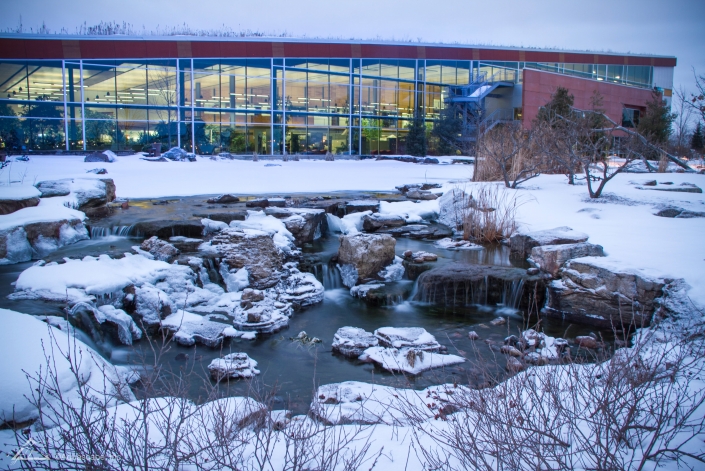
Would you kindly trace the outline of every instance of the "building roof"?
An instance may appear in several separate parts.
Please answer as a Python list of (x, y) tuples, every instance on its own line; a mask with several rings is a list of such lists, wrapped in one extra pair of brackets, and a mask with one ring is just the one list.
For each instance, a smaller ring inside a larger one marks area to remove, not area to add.
[(0, 34), (0, 58), (7, 59), (131, 59), (164, 58), (256, 57), (295, 58), (375, 58), (448, 60), (475, 60), (488, 61), (642, 65), (674, 67), (677, 61), (675, 56), (665, 56), (595, 51), (581, 51), (457, 44), (423, 43), (371, 40), (343, 40), (258, 37), (168, 36), (129, 36), (115, 35), (97, 36), (12, 34)]

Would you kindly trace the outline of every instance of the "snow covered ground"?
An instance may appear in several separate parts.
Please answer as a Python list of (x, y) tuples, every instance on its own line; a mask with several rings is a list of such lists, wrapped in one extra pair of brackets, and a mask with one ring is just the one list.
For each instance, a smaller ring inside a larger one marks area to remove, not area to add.
[[(115, 181), (118, 198), (145, 198), (225, 193), (248, 194), (311, 192), (330, 192), (344, 190), (385, 191), (393, 190), (396, 185), (427, 182), (442, 183), (451, 179), (471, 177), (471, 166), (461, 165), (420, 165), (393, 161), (353, 160), (338, 160), (331, 162), (320, 160), (305, 160), (284, 162), (280, 160), (268, 161), (211, 160), (200, 156), (196, 162), (147, 162), (135, 156), (118, 157), (114, 163), (83, 163), (83, 156), (31, 156), (28, 162), (14, 162), (0, 174), (0, 182), (4, 183), (11, 179), (7, 175), (24, 175), (25, 182), (94, 176), (85, 172), (98, 167), (105, 168), (108, 173), (95, 178), (111, 178)], [(441, 159), (446, 164), (451, 159)]]

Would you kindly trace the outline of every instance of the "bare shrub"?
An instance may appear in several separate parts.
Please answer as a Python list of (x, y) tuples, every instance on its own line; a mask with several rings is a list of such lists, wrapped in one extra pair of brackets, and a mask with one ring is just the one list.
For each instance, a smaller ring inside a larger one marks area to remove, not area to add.
[(437, 414), (446, 423), (438, 426), (410, 407), (401, 407), (415, 426), (413, 430), (418, 448), (427, 462), (428, 469), (460, 470), (473, 469), (558, 469), (637, 470), (659, 468), (700, 469), (705, 461), (705, 388), (701, 380), (705, 370), (702, 326), (695, 332), (677, 334), (668, 328), (641, 332), (634, 347), (618, 349), (609, 360), (594, 364), (572, 363), (531, 368), (491, 388), (476, 390), (465, 388), (452, 388), (453, 414)]
[(663, 151), (660, 152), (660, 157), (658, 163), (658, 173), (666, 173), (668, 169), (669, 161), (669, 159), (668, 159)]
[(259, 157), (257, 152), (253, 152), (253, 154), (252, 158), (253, 162), (255, 162), (259, 161)]
[(498, 185), (489, 183), (479, 185), (469, 192), (463, 222), (464, 236), (466, 240), (471, 239), (480, 243), (496, 243), (510, 236), (516, 230), (516, 212), (520, 204), (515, 192), (506, 190)]
[(334, 155), (329, 151), (325, 153), (325, 161), (334, 161), (335, 159)]
[[(371, 427), (366, 425), (339, 427), (330, 427), (307, 416), (291, 417), (284, 411), (272, 412), (276, 390), (263, 391), (255, 381), (248, 382), (248, 397), (233, 397), (227, 383), (214, 383), (204, 369), (198, 369), (196, 359), (177, 369), (167, 368), (165, 358), (171, 347), (171, 340), (163, 333), (160, 342), (147, 337), (147, 348), (142, 351), (139, 367), (141, 377), (136, 388), (139, 399), (127, 403), (123, 397), (111, 392), (116, 385), (105, 384), (99, 389), (92, 389), (79, 372), (81, 362), (88, 361), (75, 349), (76, 341), (72, 336), (73, 348), (47, 351), (45, 368), (38, 372), (28, 372), (28, 378), (35, 386), (29, 399), (38, 410), (39, 418), (32, 426), (15, 429), (17, 452), (26, 451), (48, 459), (18, 461), (18, 466), (31, 470), (66, 470), (85, 469), (118, 470), (132, 469), (255, 470), (271, 469), (306, 470), (374, 468), (377, 456), (369, 456)], [(71, 363), (73, 377), (60, 377), (53, 366), (53, 355), (60, 355)], [(79, 402), (62, 396), (60, 385), (68, 381), (78, 384)], [(200, 392), (197, 402), (187, 398), (195, 386)], [(27, 450), (28, 439), (32, 439), (31, 450)]]

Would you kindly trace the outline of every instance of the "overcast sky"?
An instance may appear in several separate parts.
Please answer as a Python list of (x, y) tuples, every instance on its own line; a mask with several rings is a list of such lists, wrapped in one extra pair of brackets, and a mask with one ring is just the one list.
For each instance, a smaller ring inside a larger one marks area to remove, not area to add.
[(45, 23), (53, 32), (65, 27), (71, 34), (84, 22), (91, 25), (104, 21), (129, 22), (138, 30), (170, 27), (186, 23), (193, 29), (216, 29), (225, 24), (235, 30), (251, 30), (273, 33), (285, 32), (296, 37), (328, 37), (446, 42), (658, 54), (676, 56), (679, 62), (675, 72), (675, 85), (694, 91), (693, 66), (699, 74), (705, 75), (705, 0), (502, 0), (496, 1), (454, 0), (211, 0), (204, 2), (185, 0), (1, 0), (0, 29), (15, 28), (21, 20), (26, 31)]

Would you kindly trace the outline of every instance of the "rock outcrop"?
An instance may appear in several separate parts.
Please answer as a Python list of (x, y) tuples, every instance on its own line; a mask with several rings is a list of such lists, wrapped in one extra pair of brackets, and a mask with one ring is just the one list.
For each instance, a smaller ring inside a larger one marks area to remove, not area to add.
[(216, 381), (233, 378), (251, 378), (260, 373), (256, 368), (258, 364), (255, 360), (251, 359), (246, 353), (231, 353), (221, 358), (212, 360), (208, 367), (211, 377)]
[(472, 304), (489, 305), (495, 305), (499, 304), (514, 308), (525, 307), (534, 302), (539, 305), (543, 304), (545, 288), (544, 279), (541, 275), (528, 276), (525, 269), (511, 267), (480, 265), (457, 263), (451, 263), (424, 272), (418, 277), (416, 300), (435, 304), (448, 305), (468, 305)]
[(602, 259), (593, 256), (569, 261), (561, 271), (562, 279), (551, 282), (548, 286), (548, 298), (547, 305), (542, 312), (546, 315), (565, 319), (571, 322), (579, 322), (602, 327), (608, 327), (625, 325), (648, 326), (657, 307), (656, 299), (662, 295), (665, 281), (649, 277), (635, 270), (615, 268)]
[(571, 244), (547, 245), (534, 247), (531, 252), (531, 259), (541, 270), (550, 274), (554, 277), (558, 276), (558, 272), (565, 262), (572, 259), (591, 256), (604, 256), (603, 246), (584, 242), (583, 243)]
[(356, 234), (351, 236), (344, 235), (340, 237), (340, 246), (337, 256), (338, 263), (341, 267), (344, 284), (349, 287), (354, 286), (360, 280), (376, 278), (381, 270), (394, 261), (395, 257), (395, 248), (396, 242), (394, 238), (385, 234)]
[(169, 262), (173, 261), (179, 254), (179, 250), (173, 245), (154, 236), (142, 242), (140, 249), (147, 252), (157, 260)]

